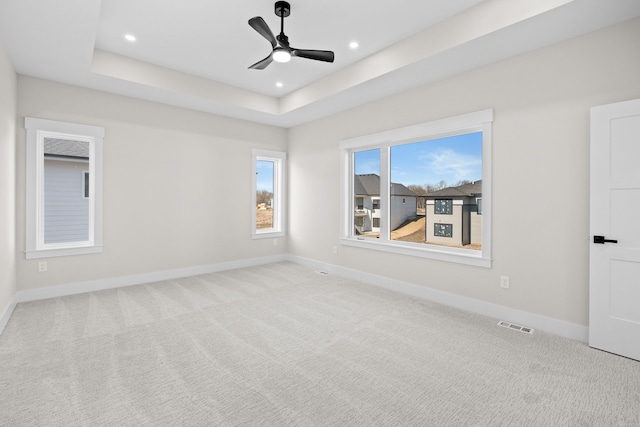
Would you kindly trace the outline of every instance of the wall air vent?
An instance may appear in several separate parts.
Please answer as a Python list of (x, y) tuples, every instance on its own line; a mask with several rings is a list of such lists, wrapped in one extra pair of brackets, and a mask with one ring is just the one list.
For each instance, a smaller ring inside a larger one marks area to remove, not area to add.
[(514, 330), (532, 335), (533, 334), (535, 330), (531, 328), (503, 321), (502, 320), (498, 322), (498, 326)]

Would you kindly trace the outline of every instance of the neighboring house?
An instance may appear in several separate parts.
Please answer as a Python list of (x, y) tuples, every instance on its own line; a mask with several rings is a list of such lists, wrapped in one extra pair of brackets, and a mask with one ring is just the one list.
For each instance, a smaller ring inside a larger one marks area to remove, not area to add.
[[(376, 174), (363, 174), (354, 176), (354, 185), (355, 203), (354, 207), (355, 227), (357, 234), (368, 233), (380, 233), (380, 177)], [(394, 230), (408, 219), (417, 216), (416, 205), (417, 195), (402, 184), (396, 183), (391, 183), (390, 196), (390, 229)]]
[(470, 244), (481, 245), (482, 239), (482, 180), (455, 187), (449, 187), (423, 196), (426, 200), (426, 242), (440, 244), (466, 245)]
[(57, 243), (85, 241), (89, 239), (88, 231), (89, 227), (89, 143), (49, 138), (45, 138), (44, 143), (44, 243)]

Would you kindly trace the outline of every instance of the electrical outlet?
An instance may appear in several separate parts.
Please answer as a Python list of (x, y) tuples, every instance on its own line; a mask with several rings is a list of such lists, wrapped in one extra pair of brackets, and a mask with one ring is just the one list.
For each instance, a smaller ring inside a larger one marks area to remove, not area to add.
[(278, 242), (278, 241), (275, 237), (273, 240), (273, 245), (276, 246), (277, 246)]
[(38, 272), (46, 272), (48, 268), (47, 262), (45, 261), (41, 261), (39, 262), (38, 263)]
[(333, 246), (332, 251), (333, 254), (338, 254), (338, 248), (337, 246)]
[(509, 276), (501, 276), (500, 279), (500, 287), (504, 289), (509, 289), (510, 287), (510, 281)]

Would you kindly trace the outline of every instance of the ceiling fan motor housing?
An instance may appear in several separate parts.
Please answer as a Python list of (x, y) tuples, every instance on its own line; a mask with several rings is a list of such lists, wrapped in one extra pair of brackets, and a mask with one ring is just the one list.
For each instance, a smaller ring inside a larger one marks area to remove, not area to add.
[(285, 1), (277, 1), (275, 4), (275, 12), (276, 16), (283, 18), (284, 17), (288, 17), (290, 14), (291, 8), (289, 3)]

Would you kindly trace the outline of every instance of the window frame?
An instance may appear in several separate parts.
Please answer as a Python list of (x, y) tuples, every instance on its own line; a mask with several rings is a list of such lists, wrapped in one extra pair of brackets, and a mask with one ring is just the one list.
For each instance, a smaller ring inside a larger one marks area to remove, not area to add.
[[(492, 175), (491, 168), (493, 108), (381, 132), (343, 140), (339, 142), (340, 160), (340, 213), (341, 217), (340, 228), (340, 243), (344, 245), (463, 264), (487, 268), (491, 268), (492, 261), (491, 256), (491, 201)], [(482, 248), (477, 250), (444, 246), (434, 244), (405, 242), (390, 239), (389, 201), (390, 175), (390, 151), (393, 146), (454, 136), (475, 132), (482, 132), (482, 178), (483, 183)], [(380, 204), (380, 237), (376, 239), (366, 239), (353, 233), (354, 215), (354, 153), (374, 149), (380, 149)]]
[[(103, 142), (105, 131), (102, 127), (35, 118), (25, 117), (26, 143), (26, 237), (25, 259), (33, 259), (99, 253), (103, 252), (103, 190), (102, 186), (103, 162)], [(44, 140), (47, 136), (78, 141), (88, 142), (90, 151), (89, 160), (89, 240), (58, 243), (44, 243)]]
[[(251, 207), (251, 239), (257, 239), (281, 237), (285, 236), (285, 217), (286, 196), (285, 191), (286, 169), (285, 165), (287, 156), (286, 152), (261, 149), (252, 149), (252, 180)], [(274, 177), (273, 200), (272, 206), (273, 212), (273, 228), (256, 229), (256, 219), (257, 165), (257, 161), (270, 161), (274, 163)]]

